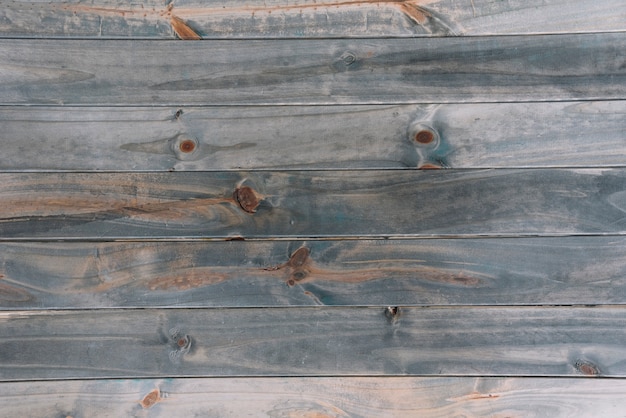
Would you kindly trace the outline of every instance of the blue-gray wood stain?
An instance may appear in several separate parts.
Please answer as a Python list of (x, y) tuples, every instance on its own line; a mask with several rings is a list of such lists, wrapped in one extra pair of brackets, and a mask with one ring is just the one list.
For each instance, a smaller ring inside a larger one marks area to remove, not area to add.
[[(617, 415), (624, 410), (623, 384), (626, 373), (624, 302), (626, 202), (624, 105), (626, 97), (626, 3), (619, 0), (530, 0), (525, 2), (430, 0), (373, 1), (195, 0), (124, 2), (114, 0), (29, 2), (0, 0), (0, 333), (0, 408), (10, 416), (244, 416), (264, 411), (269, 416), (350, 416), (537, 415)], [(601, 379), (562, 379), (571, 376)]]

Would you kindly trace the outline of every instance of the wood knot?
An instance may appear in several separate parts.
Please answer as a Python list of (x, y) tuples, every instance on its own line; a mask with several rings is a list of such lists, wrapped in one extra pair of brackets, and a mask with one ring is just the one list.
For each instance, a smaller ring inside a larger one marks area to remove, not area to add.
[(291, 274), (292, 279), (296, 281), (299, 281), (304, 279), (307, 277), (308, 273), (306, 270), (302, 269), (298, 269)]
[(601, 374), (601, 373), (598, 367), (594, 364), (588, 361), (584, 360), (577, 360), (575, 363), (575, 367), (578, 371), (584, 375), (589, 376), (597, 376)]
[(343, 63), (347, 66), (349, 66), (355, 63), (357, 59), (356, 54), (350, 51), (347, 51), (342, 54), (340, 58)]
[(295, 268), (303, 266), (308, 260), (310, 254), (310, 250), (306, 247), (299, 247), (296, 251), (292, 253), (288, 262), (288, 265)]
[(176, 346), (177, 345), (179, 349), (187, 349), (189, 348), (191, 344), (191, 339), (188, 337), (190, 336), (184, 335), (186, 336), (179, 337), (176, 342)]
[(140, 405), (145, 409), (151, 408), (154, 405), (162, 400), (162, 398), (159, 389), (155, 389), (150, 392), (140, 401)]
[(259, 199), (253, 189), (248, 186), (243, 186), (236, 189), (233, 195), (234, 198), (238, 203), (242, 210), (248, 213), (255, 213), (260, 203)]
[(292, 287), (298, 282), (303, 280), (308, 277), (309, 273), (307, 266), (310, 262), (310, 250), (306, 247), (301, 247), (294, 251), (291, 255), (288, 261), (283, 265), (288, 267), (291, 273), (287, 282), (288, 286)]
[(190, 153), (194, 151), (196, 146), (195, 142), (192, 140), (188, 139), (182, 141), (179, 146), (180, 151), (186, 153)]
[(394, 306), (390, 306), (385, 309), (385, 315), (389, 321), (393, 323), (394, 322), (398, 319), (401, 313), (400, 307)]
[(197, 158), (197, 151), (199, 147), (199, 143), (197, 139), (184, 133), (182, 133), (175, 137), (173, 142), (171, 146), (174, 154), (177, 159), (183, 161), (188, 161)]
[(408, 132), (409, 138), (416, 146), (421, 147), (436, 148), (439, 144), (440, 137), (437, 131), (428, 124), (422, 122), (418, 122), (410, 125)]
[(435, 136), (432, 131), (428, 130), (421, 130), (416, 133), (414, 139), (417, 142), (421, 144), (430, 144), (435, 138)]

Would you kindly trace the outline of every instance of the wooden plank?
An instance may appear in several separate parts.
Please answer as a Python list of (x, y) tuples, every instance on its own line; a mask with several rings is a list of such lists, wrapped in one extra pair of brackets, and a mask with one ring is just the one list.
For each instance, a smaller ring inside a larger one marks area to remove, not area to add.
[[(377, 169), (434, 166), (461, 168), (484, 168), (624, 166), (626, 159), (626, 101), (599, 101), (591, 102), (460, 104), (389, 106), (339, 106), (160, 108), (77, 107), (0, 107), (0, 121), (5, 139), (0, 157), (0, 170), (51, 170), (176, 171), (256, 169), (357, 168)], [(429, 142), (415, 140), (420, 132), (433, 133)]]
[(3, 104), (40, 105), (170, 105), (174, 106), (236, 104), (404, 104), (415, 103), (592, 100), (626, 98), (626, 70), (620, 52), (626, 49), (626, 33), (602, 33), (596, 34), (413, 39), (295, 40), (238, 40), (198, 42), (182, 44), (176, 41), (35, 40), (7, 39), (0, 46), (0, 95)]
[(98, 380), (0, 383), (0, 403), (7, 416), (109, 416), (144, 417), (148, 411), (150, 417), (195, 416), (216, 416), (238, 418), (244, 416), (295, 417), (399, 417), (480, 416), (484, 417), (515, 416), (533, 417), (548, 414), (552, 417), (570, 418), (574, 416), (620, 416), (626, 407), (626, 383), (623, 379), (533, 378), (480, 378), (351, 377), (347, 378), (269, 378)]
[(0, 308), (5, 309), (144, 307), (257, 307), (329, 305), (457, 305), (626, 304), (626, 237), (568, 237), (564, 238), (425, 240), (224, 242), (65, 243), (1, 243), (0, 251)]
[(605, 0), (600, 3), (589, 0), (530, 0), (523, 2), (495, 2), (491, 0), (475, 0), (464, 2), (449, 0), (299, 0), (249, 0), (244, 3), (236, 0), (193, 0), (124, 2), (119, 0), (73, 1), (4, 1), (0, 2), (0, 35), (7, 37), (45, 37), (49, 36), (115, 38), (119, 37), (166, 38), (239, 38), (275, 37), (280, 38), (313, 37), (437, 36), (454, 35), (523, 34), (610, 31), (626, 29), (626, 8), (622, 0)]
[(626, 169), (524, 169), (516, 170), (418, 171), (348, 171), (163, 173), (0, 173), (0, 240), (25, 239), (104, 239), (207, 238), (228, 239), (255, 238), (408, 237), (522, 235), (619, 234), (626, 232)]
[(556, 376), (595, 375), (621, 377), (626, 376), (626, 306), (598, 307), (471, 307), (451, 308), (359, 307), (197, 309), (90, 310), (0, 312), (0, 380), (96, 378), (253, 376), (324, 376), (381, 375)]

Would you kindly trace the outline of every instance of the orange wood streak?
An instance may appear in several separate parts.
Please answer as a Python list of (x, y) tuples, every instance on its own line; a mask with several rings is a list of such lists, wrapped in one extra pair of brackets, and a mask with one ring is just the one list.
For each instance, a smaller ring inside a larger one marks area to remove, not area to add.
[(335, 1), (326, 1), (288, 4), (272, 6), (249, 6), (197, 7), (177, 8), (172, 4), (160, 9), (148, 9), (140, 7), (129, 7), (125, 8), (111, 7), (94, 7), (86, 5), (67, 5), (61, 8), (54, 5), (41, 4), (38, 8), (46, 8), (59, 9), (78, 14), (92, 14), (102, 16), (117, 16), (148, 19), (155, 19), (170, 18), (170, 22), (180, 39), (201, 39), (197, 32), (190, 28), (185, 19), (204, 16), (258, 13), (267, 12), (299, 12), (303, 10), (310, 10), (372, 6), (377, 7), (391, 7), (400, 11), (417, 24), (424, 24), (430, 15), (422, 6), (439, 1), (437, 0), (337, 0)]
[[(149, 290), (166, 290), (170, 289), (187, 290), (216, 284), (229, 280), (245, 277), (250, 277), (287, 282), (291, 280), (300, 284), (316, 282), (329, 282), (353, 284), (393, 277), (398, 278), (412, 277), (424, 281), (464, 287), (478, 287), (488, 278), (484, 275), (449, 269), (439, 269), (427, 267), (384, 267), (348, 270), (336, 270), (313, 267), (313, 261), (309, 259), (303, 265), (291, 266), (289, 262), (273, 268), (266, 269), (240, 268), (236, 266), (204, 267), (193, 267), (177, 269), (171, 274), (161, 276), (148, 280), (145, 285)], [(98, 290), (108, 289), (122, 283), (108, 283), (103, 288), (102, 284)], [(294, 273), (305, 273), (302, 277), (294, 279)]]
[(430, 14), (422, 9), (422, 6), (439, 1), (440, 0), (338, 0), (336, 1), (329, 1), (309, 2), (302, 4), (297, 3), (272, 6), (265, 6), (222, 7), (204, 8), (176, 8), (176, 15), (187, 17), (220, 14), (256, 13), (265, 12), (284, 12), (308, 10), (372, 6), (379, 7), (392, 7), (402, 11), (403, 13), (414, 14), (416, 9), (427, 18)]
[[(33, 299), (32, 295), (26, 291), (22, 289), (7, 284), (0, 281), (0, 302), (25, 302)], [(0, 278), (3, 277), (1, 274)]]
[(174, 31), (179, 38), (183, 40), (200, 40), (203, 38), (199, 34), (194, 31), (185, 21), (176, 16), (171, 16), (170, 23)]
[(230, 278), (236, 277), (236, 274), (220, 273), (214, 272), (212, 268), (195, 268), (183, 269), (172, 275), (158, 277), (148, 281), (147, 286), (151, 291), (162, 290), (168, 290), (174, 288), (178, 290), (186, 290), (220, 283)]
[(14, 218), (41, 217), (63, 215), (67, 216), (91, 214), (95, 215), (107, 213), (142, 221), (154, 222), (183, 220), (192, 217), (203, 217), (209, 215), (210, 210), (225, 204), (237, 209), (240, 205), (232, 198), (205, 198), (163, 202), (159, 199), (153, 198), (144, 198), (112, 199), (106, 196), (98, 197), (99, 196), (89, 197), (81, 193), (78, 197), (68, 193), (63, 196), (33, 196), (15, 197), (6, 199), (0, 217), (0, 222), (9, 222)]
[(467, 395), (448, 399), (450, 401), (457, 402), (461, 402), (477, 400), (482, 400), (489, 399), (493, 400), (499, 398), (501, 395), (488, 393), (488, 394), (475, 391)]

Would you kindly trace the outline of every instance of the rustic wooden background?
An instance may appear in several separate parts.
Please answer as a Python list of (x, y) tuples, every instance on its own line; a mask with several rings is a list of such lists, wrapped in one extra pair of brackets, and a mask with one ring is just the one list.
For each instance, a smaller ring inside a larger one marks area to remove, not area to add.
[(0, 408), (2, 416), (432, 417), (457, 416), (624, 416), (626, 399), (626, 3), (622, 0), (337, 0), (146, 0), (0, 1)]

